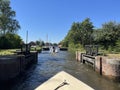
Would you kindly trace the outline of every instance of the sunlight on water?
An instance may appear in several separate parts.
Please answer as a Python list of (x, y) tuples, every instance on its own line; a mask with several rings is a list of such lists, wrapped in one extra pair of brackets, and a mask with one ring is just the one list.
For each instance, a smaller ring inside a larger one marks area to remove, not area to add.
[(98, 73), (94, 72), (93, 68), (84, 64), (82, 64), (76, 61), (75, 59), (75, 55), (64, 51), (60, 51), (59, 53), (52, 54), (48, 52), (44, 52), (40, 53), (38, 57), (38, 61), (37, 65), (33, 65), (20, 79), (17, 79), (17, 83), (12, 84), (14, 85), (9, 86), (9, 90), (11, 88), (13, 90), (33, 90), (41, 84), (47, 80), (55, 74), (60, 71), (64, 71), (63, 70), (71, 74), (80, 80), (87, 84), (93, 88), (97, 90), (120, 90), (120, 84), (118, 83), (116, 83), (111, 80), (105, 78), (99, 75)]

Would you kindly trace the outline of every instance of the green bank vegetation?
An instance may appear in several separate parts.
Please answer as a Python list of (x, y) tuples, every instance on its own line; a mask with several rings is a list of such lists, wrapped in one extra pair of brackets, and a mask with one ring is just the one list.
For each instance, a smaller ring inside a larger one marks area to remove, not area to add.
[(35, 47), (31, 47), (30, 51), (31, 50), (32, 51), (36, 51), (41, 52), (42, 48), (41, 46), (37, 45)]
[(1, 49), (0, 52), (0, 56), (7, 55), (13, 55), (14, 53), (17, 49)]
[(78, 49), (81, 51), (85, 51), (84, 50), (85, 45), (99, 45), (99, 49), (104, 53), (120, 53), (120, 23), (118, 23), (114, 21), (112, 21), (102, 24), (102, 27), (100, 28), (94, 28), (94, 26), (92, 22), (91, 22), (89, 18), (87, 18), (81, 22), (74, 22), (71, 27), (68, 33), (64, 39), (60, 43), (63, 45), (61, 46), (68, 47), (70, 51), (71, 50), (73, 50), (74, 51)]
[(20, 46), (20, 42), (21, 44), (22, 40), (18, 34), (17, 36), (17, 32), (20, 28), (19, 22), (15, 19), (16, 14), (15, 10), (14, 12), (10, 6), (10, 1), (0, 0), (0, 49), (9, 49), (13, 48), (11, 49), (15, 48), (19, 48)]
[(6, 55), (13, 54), (13, 53), (16, 49), (14, 48), (20, 48), (20, 45), (22, 41), (21, 37), (17, 34), (17, 32), (20, 28), (19, 22), (15, 19), (16, 14), (15, 10), (14, 12), (10, 6), (10, 1), (0, 0), (0, 55)]

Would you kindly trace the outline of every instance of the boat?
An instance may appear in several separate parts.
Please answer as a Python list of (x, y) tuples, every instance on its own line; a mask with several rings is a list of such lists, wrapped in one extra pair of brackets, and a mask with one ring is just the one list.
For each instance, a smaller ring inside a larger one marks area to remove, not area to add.
[(58, 53), (58, 47), (51, 46), (50, 48), (50, 52), (53, 53)]
[(74, 77), (68, 73), (64, 71), (62, 71), (56, 74), (56, 75), (52, 77), (48, 80), (36, 88), (35, 90), (94, 90), (94, 89), (83, 82)]
[(60, 50), (63, 51), (67, 51), (69, 49), (66, 47), (60, 47)]
[(47, 46), (43, 46), (42, 49), (42, 51), (49, 51), (51, 49)]

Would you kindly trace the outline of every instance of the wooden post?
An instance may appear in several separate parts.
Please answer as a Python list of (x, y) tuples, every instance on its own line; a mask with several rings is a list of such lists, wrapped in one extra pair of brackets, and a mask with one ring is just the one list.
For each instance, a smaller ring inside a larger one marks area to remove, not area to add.
[(83, 54), (84, 54), (86, 53), (81, 53), (80, 60), (80, 62), (84, 63), (83, 62)]
[(76, 59), (78, 62), (78, 49), (76, 52)]
[(95, 63), (95, 59), (94, 58), (94, 62), (93, 65), (94, 63), (93, 69), (94, 67), (94, 72), (96, 67)]
[(102, 57), (100, 57), (100, 75), (102, 75)]

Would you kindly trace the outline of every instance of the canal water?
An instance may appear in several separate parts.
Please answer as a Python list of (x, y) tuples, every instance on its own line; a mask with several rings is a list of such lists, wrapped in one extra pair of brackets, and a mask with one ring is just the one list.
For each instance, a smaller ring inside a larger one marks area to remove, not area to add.
[[(66, 51), (61, 51), (57, 53), (53, 54), (50, 53), (46, 51), (44, 51), (38, 55), (38, 63), (30, 68), (20, 77), (14, 80), (14, 82), (8, 83), (2, 87), (1, 86), (0, 90), (4, 89), (11, 90), (34, 90), (36, 88), (51, 77), (60, 71), (65, 71), (82, 81), (90, 86), (96, 90), (120, 90), (120, 83), (118, 83), (103, 77), (104, 76), (101, 76), (93, 70), (93, 68), (89, 66), (76, 61), (75, 59), (75, 55)], [(46, 90), (48, 90), (49, 87), (46, 87)]]

